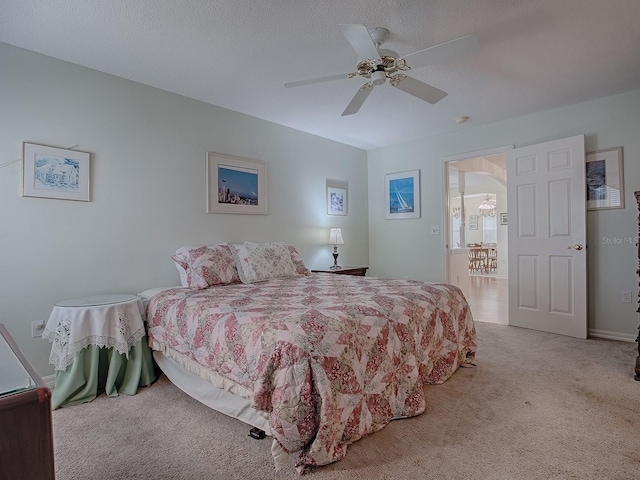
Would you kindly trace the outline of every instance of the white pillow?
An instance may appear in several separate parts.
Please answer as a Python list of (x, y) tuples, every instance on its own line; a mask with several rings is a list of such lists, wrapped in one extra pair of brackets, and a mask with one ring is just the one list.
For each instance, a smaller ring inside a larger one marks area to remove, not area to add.
[(287, 244), (283, 243), (256, 243), (246, 242), (243, 244), (230, 244), (229, 246), (236, 261), (236, 265), (241, 282), (246, 284), (253, 283), (272, 278), (295, 276), (298, 275)]

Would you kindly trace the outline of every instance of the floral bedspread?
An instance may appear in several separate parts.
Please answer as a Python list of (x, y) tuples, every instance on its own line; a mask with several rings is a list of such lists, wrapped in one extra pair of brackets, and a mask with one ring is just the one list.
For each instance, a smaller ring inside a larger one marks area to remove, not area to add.
[(468, 304), (460, 290), (452, 285), (317, 273), (305, 276), (274, 279), (254, 284), (236, 284), (197, 290), (181, 288), (162, 292), (150, 299), (147, 314), (149, 340), (170, 347), (246, 389), (253, 408), (268, 413), (272, 435), (288, 453), (297, 453), (296, 466), (300, 474), (312, 467), (337, 461), (345, 455), (348, 444), (381, 429), (393, 419), (418, 415), (425, 410), (424, 384), (443, 383), (463, 363), (473, 361), (476, 349), (475, 328)]

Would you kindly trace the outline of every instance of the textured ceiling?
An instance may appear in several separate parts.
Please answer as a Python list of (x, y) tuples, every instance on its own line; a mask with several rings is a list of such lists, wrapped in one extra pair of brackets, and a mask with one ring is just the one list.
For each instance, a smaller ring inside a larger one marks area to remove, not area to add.
[[(640, 88), (640, 0), (346, 0), (342, 1), (222, 0), (0, 0), (0, 41), (368, 150)], [(337, 26), (343, 22), (385, 27), (391, 32), (384, 47), (405, 55), (469, 34), (476, 34), (482, 49), (471, 57), (409, 71), (410, 76), (446, 91), (450, 95), (433, 106), (388, 85), (376, 87), (358, 114), (346, 117), (340, 115), (364, 80), (358, 78), (285, 89), (284, 82), (352, 72), (358, 57)], [(455, 124), (455, 117), (470, 116), (467, 124)]]

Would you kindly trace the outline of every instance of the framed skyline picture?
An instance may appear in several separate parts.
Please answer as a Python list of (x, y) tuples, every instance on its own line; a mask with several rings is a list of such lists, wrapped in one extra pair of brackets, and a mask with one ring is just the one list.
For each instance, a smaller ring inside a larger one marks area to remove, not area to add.
[(265, 162), (207, 152), (206, 159), (207, 199), (207, 213), (254, 214), (267, 214), (267, 166)]
[(624, 207), (623, 169), (622, 162), (622, 147), (615, 148), (591, 152), (587, 152), (585, 169), (586, 173), (586, 194), (587, 210), (611, 209)]
[(403, 219), (420, 218), (420, 181), (419, 170), (409, 171), (389, 174), (385, 174), (385, 219)]
[(90, 202), (89, 184), (90, 180), (90, 153), (23, 142), (23, 160), (22, 197), (36, 197)]
[(347, 215), (347, 189), (343, 188), (331, 187), (327, 187), (327, 215), (338, 215), (343, 216)]

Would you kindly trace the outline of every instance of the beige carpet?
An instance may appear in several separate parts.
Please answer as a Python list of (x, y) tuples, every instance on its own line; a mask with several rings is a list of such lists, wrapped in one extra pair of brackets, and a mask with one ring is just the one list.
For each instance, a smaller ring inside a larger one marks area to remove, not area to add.
[[(640, 383), (633, 380), (636, 344), (601, 340), (580, 340), (501, 325), (478, 322), (478, 368), (460, 369), (444, 385), (427, 386), (427, 411), (419, 417), (395, 421), (379, 432), (352, 444), (344, 460), (318, 469), (302, 478), (323, 479), (640, 479)], [(249, 437), (247, 425), (202, 406), (161, 377), (153, 386), (141, 389), (136, 396), (100, 397), (88, 404), (56, 410), (53, 414), (57, 480), (86, 479), (277, 479), (300, 478), (292, 467), (276, 474), (270, 458), (270, 439), (256, 440)]]

